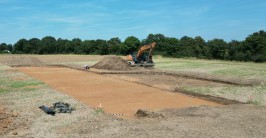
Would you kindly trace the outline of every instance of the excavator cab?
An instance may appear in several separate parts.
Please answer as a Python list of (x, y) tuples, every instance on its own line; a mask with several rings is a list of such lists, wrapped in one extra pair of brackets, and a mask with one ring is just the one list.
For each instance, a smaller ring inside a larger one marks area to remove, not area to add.
[[(145, 45), (141, 47), (140, 48), (137, 53), (138, 54), (134, 53), (129, 54), (127, 59), (129, 64), (132, 66), (150, 67), (154, 66), (153, 59), (152, 61), (153, 50), (156, 44), (154, 41), (153, 43), (146, 45)], [(150, 51), (147, 51), (148, 50)]]

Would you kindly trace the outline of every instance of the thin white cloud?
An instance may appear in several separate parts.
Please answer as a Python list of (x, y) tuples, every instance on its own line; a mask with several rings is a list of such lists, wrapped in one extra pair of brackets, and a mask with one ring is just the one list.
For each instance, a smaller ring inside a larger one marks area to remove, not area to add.
[(12, 6), (14, 7), (9, 7), (1, 9), (1, 11), (6, 12), (11, 12), (18, 11), (27, 10), (27, 8), (26, 7), (18, 6)]
[(261, 8), (265, 8), (266, 4), (265, 0), (264, 2), (262, 2), (258, 3), (254, 1), (242, 1), (242, 2), (238, 4), (235, 8), (238, 9), (245, 10), (250, 9)]
[(136, 30), (145, 28), (145, 25), (136, 25), (138, 26), (126, 27), (119, 29), (122, 31)]
[(17, 0), (0, 0), (0, 4), (6, 3), (10, 3), (15, 1)]
[(75, 3), (71, 3), (63, 4), (59, 7), (65, 9), (80, 9), (84, 8), (91, 9), (99, 9), (97, 10), (101, 9), (105, 9), (105, 7), (99, 4), (99, 1), (98, 3), (95, 1), (88, 1), (90, 2)]
[(77, 23), (80, 24), (78, 23), (83, 23), (83, 21), (79, 19), (72, 17), (52, 17), (50, 18), (46, 18), (45, 20), (49, 22), (65, 23), (75, 24)]
[(199, 16), (209, 11), (210, 9), (209, 7), (205, 6), (206, 7), (196, 8), (195, 7), (189, 8), (185, 8), (177, 10), (179, 12), (176, 14), (183, 16), (190, 16), (192, 17)]
[(138, 9), (140, 10), (136, 9), (138, 10), (124, 10), (116, 12), (116, 14), (121, 15), (128, 15), (126, 16), (127, 18), (134, 17), (134, 18), (139, 17), (137, 18), (149, 16), (159, 15), (166, 12), (162, 11), (154, 11), (151, 9)]

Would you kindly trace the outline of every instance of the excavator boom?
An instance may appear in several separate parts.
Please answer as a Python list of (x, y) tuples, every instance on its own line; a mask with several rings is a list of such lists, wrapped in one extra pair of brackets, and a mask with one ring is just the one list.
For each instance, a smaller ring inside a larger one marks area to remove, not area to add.
[[(154, 66), (154, 64), (152, 60), (153, 51), (156, 45), (156, 43), (154, 42), (152, 43), (147, 45), (141, 46), (139, 50), (138, 51), (137, 55), (133, 54), (133, 53), (129, 55), (128, 56), (128, 61), (131, 66)], [(148, 56), (143, 53), (146, 51), (149, 50), (149, 52)]]
[(138, 51), (137, 57), (138, 59), (141, 55), (142, 57), (142, 55), (144, 52), (145, 51), (149, 49), (150, 49), (149, 56), (152, 56), (153, 49), (156, 45), (156, 43), (155, 42), (151, 43), (152, 44), (142, 46)]

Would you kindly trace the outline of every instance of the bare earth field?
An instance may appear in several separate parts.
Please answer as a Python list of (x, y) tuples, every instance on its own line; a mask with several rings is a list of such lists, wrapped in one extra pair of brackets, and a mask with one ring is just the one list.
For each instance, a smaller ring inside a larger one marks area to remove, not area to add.
[[(266, 137), (266, 117), (264, 77), (256, 79), (252, 76), (252, 71), (247, 71), (249, 75), (244, 75), (238, 83), (233, 83), (236, 77), (232, 75), (224, 76), (232, 79), (227, 82), (222, 79), (216, 77), (211, 71), (204, 74), (198, 69), (186, 68), (191, 71), (185, 74), (175, 71), (178, 73), (167, 72), (164, 68), (169, 65), (168, 58), (164, 66), (162, 58), (158, 58), (159, 63), (159, 67), (154, 69), (134, 69), (127, 71), (111, 71), (107, 70), (91, 69), (87, 71), (82, 71), (82, 66), (86, 64), (91, 66), (104, 58), (100, 56), (55, 55), (0, 55), (0, 137)], [(49, 106), (58, 101), (67, 102), (77, 109), (70, 114), (56, 114), (55, 116), (47, 115), (37, 107), (44, 105)], [(179, 91), (187, 91), (198, 94), (224, 98), (226, 105), (222, 105), (217, 101), (195, 96), (187, 95)], [(139, 108), (145, 111), (141, 114), (137, 114), (139, 117), (134, 116)], [(226, 100), (235, 100), (237, 104), (232, 104)], [(255, 73), (264, 76), (264, 70)], [(59, 67), (54, 65), (63, 65), (68, 68)], [(199, 70), (199, 77), (194, 70)], [(169, 68), (173, 68), (172, 62)], [(240, 104), (242, 103), (253, 103), (251, 104)], [(252, 101), (254, 97), (258, 99)]]
[(37, 67), (21, 67), (17, 69), (22, 72), (40, 80), (51, 86), (55, 89), (64, 92), (69, 95), (75, 98), (92, 107), (96, 107), (101, 104), (106, 112), (112, 114), (124, 114), (120, 117), (134, 117), (134, 115), (138, 109), (149, 109), (154, 111), (161, 110), (167, 108), (182, 108), (194, 106), (205, 105), (217, 106), (218, 104), (187, 96), (183, 94), (169, 92), (139, 84), (134, 83), (100, 75), (98, 74), (88, 72), (84, 72), (77, 70), (65, 68), (61, 68)]

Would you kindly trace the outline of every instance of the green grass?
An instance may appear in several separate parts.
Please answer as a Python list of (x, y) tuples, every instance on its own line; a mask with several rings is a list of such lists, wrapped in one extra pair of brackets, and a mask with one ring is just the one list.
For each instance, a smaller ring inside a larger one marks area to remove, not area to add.
[(94, 115), (98, 115), (106, 113), (105, 112), (103, 108), (97, 108), (93, 110), (95, 111)]
[(177, 71), (195, 72), (200, 73), (204, 73), (214, 75), (222, 75), (232, 77), (236, 77), (245, 79), (248, 78), (259, 79), (266, 80), (266, 63), (241, 62), (231, 61), (211, 60), (190, 59), (170, 58), (163, 58), (158, 56), (154, 58), (155, 64), (155, 68), (168, 70)]
[[(0, 65), (0, 71), (2, 72), (0, 75), (0, 94), (6, 94), (6, 93), (22, 91), (24, 92), (31, 91), (35, 90), (39, 88), (39, 86), (44, 86), (44, 83), (37, 80), (32, 79), (28, 78), (29, 77), (24, 74), (19, 72), (8, 72), (9, 69), (11, 69), (11, 67), (3, 65)], [(21, 77), (26, 79), (24, 80), (15, 80), (12, 78)]]
[[(266, 83), (266, 63), (240, 62), (231, 61), (211, 60), (203, 60), (191, 58), (187, 59), (177, 58), (166, 58), (159, 56), (155, 56), (154, 59), (155, 64), (155, 68), (160, 69), (175, 71), (179, 71), (199, 73), (229, 77), (236, 77), (239, 79), (258, 79), (262, 80)], [(242, 86), (225, 86), (223, 87), (183, 87), (182, 89), (190, 91), (197, 93), (206, 94), (232, 99), (237, 99), (241, 100), (255, 104), (262, 104), (266, 105), (266, 91), (265, 87), (261, 86), (252, 86), (248, 87)], [(12, 72), (6, 70), (13, 69), (8, 66), (0, 64), (0, 93), (6, 93), (20, 91), (20, 92), (29, 91), (34, 91), (43, 88), (39, 86), (45, 86), (44, 83), (31, 79), (27, 78), (26, 80), (16, 81), (13, 80), (12, 77), (23, 76), (23, 75), (27, 77), (26, 75), (18, 72)], [(91, 55), (86, 61), (78, 59), (72, 60), (72, 55), (67, 55), (61, 58), (66, 58), (70, 59), (65, 61), (58, 61), (61, 64), (93, 65), (93, 64), (97, 63), (99, 58), (94, 58)], [(46, 61), (53, 61), (55, 64), (57, 61), (51, 60), (49, 55), (43, 57), (49, 59)], [(103, 112), (100, 110), (95, 110), (97, 114)], [(42, 57), (37, 55), (36, 55), (36, 57)]]
[[(155, 64), (155, 68), (180, 72), (190, 72), (199, 74), (202, 73), (206, 75), (218, 75), (218, 77), (231, 77), (244, 80), (247, 79), (256, 79), (260, 80), (265, 83), (266, 81), (266, 63), (242, 62), (231, 61), (211, 60), (192, 59), (172, 58), (164, 58), (157, 55), (154, 59)], [(266, 89), (263, 85), (251, 86), (229, 86), (231, 85), (220, 87), (182, 87), (181, 89), (201, 94), (209, 95), (218, 96), (234, 100), (237, 100), (258, 105), (266, 105)]]
[(223, 75), (230, 76), (251, 77), (255, 76), (253, 77), (259, 76), (257, 77), (261, 78), (266, 76), (266, 72), (265, 68), (261, 67), (262, 68), (257, 67), (259, 68), (253, 68), (253, 66), (240, 67), (238, 66), (231, 66), (233, 67), (218, 70), (210, 72), (213, 74)]
[(4, 93), (4, 92), (8, 91), (8, 89), (2, 88), (0, 88), (0, 93)]
[(264, 85), (259, 85), (257, 86), (233, 86), (215, 87), (184, 87), (180, 88), (183, 89), (187, 91), (191, 91), (192, 92), (206, 95), (210, 95), (222, 97), (234, 100), (242, 101), (242, 102), (255, 104), (258, 105), (265, 105), (266, 103), (266, 101), (264, 100), (266, 96), (266, 87), (262, 86)]
[(45, 83), (34, 80), (29, 80), (31, 81), (27, 80), (28, 81), (23, 80), (25, 81), (12, 81), (9, 86), (11, 88), (21, 88), (29, 86), (35, 86), (40, 85)]
[(2, 78), (0, 78), (0, 87), (1, 85), (6, 83), (6, 80)]
[(212, 91), (210, 87), (181, 87), (181, 89), (188, 91), (189, 91), (201, 94), (206, 94), (204, 95), (211, 93), (211, 91)]

